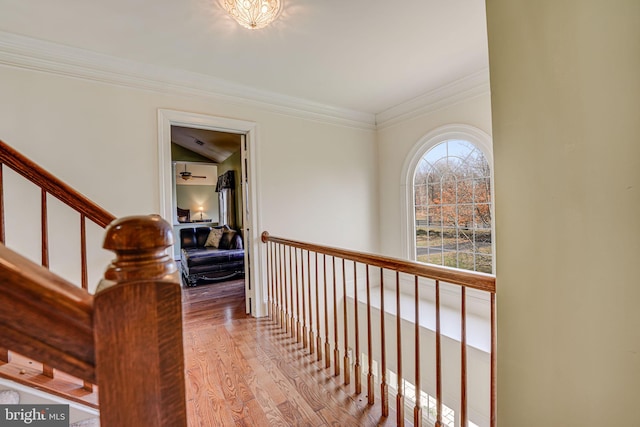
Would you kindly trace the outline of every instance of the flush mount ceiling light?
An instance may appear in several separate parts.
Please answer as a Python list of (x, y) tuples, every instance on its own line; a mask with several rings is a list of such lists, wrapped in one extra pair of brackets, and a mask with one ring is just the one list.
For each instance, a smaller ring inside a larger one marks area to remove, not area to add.
[(222, 0), (224, 8), (235, 20), (243, 26), (249, 29), (257, 29), (264, 28), (276, 19), (281, 10), (281, 0)]

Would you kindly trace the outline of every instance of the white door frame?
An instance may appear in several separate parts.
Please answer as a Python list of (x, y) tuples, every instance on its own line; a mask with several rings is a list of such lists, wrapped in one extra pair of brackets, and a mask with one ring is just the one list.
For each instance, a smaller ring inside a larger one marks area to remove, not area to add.
[(266, 315), (266, 304), (263, 286), (266, 275), (262, 266), (264, 261), (260, 235), (261, 221), (259, 206), (258, 202), (259, 198), (258, 169), (256, 160), (258, 143), (258, 124), (253, 122), (181, 111), (158, 109), (158, 165), (160, 214), (164, 219), (173, 224), (174, 203), (171, 194), (173, 176), (171, 162), (171, 126), (178, 126), (219, 131), (245, 135), (247, 147), (247, 171), (249, 184), (247, 198), (249, 204), (248, 209), (251, 213), (248, 224), (244, 224), (245, 232), (245, 246), (251, 255), (249, 268), (245, 269), (249, 272), (247, 283), (251, 285), (251, 289), (246, 289), (246, 298), (251, 300), (250, 308), (253, 316), (260, 317)]

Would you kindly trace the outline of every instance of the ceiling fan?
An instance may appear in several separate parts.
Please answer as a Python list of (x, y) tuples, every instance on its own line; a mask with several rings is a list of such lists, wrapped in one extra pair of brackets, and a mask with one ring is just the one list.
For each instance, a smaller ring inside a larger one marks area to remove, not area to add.
[(187, 170), (187, 166), (185, 163), (185, 170), (181, 172), (180, 173), (181, 178), (184, 180), (189, 180), (192, 178), (197, 178), (206, 179), (206, 176), (191, 175), (193, 174)]

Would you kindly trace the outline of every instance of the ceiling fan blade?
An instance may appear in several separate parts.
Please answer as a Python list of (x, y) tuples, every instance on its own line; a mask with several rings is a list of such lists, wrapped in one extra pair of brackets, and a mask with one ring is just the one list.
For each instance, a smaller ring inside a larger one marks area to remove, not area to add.
[(195, 178), (199, 178), (206, 179), (206, 176), (201, 176), (191, 175), (191, 177)]

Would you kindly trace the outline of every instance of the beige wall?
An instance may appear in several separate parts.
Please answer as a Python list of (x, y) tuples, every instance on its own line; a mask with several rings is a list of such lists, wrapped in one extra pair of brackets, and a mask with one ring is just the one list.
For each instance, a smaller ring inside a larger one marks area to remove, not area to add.
[[(289, 116), (244, 104), (226, 103), (212, 99), (145, 91), (8, 67), (0, 67), (0, 138), (52, 172), (117, 216), (159, 212), (157, 112), (159, 108), (185, 111), (257, 122), (257, 152), (260, 212), (263, 227), (273, 234), (365, 250), (375, 250), (377, 241), (376, 154), (374, 132)], [(11, 245), (24, 246), (23, 240), (29, 241), (27, 250), (38, 260), (39, 232), (37, 228), (38, 192), (28, 205), (20, 208), (10, 227), (27, 231), (28, 240), (17, 231), (7, 242)], [(76, 249), (66, 247), (75, 245), (76, 237), (68, 233), (61, 244), (61, 270), (65, 270)], [(93, 262), (90, 282), (95, 284), (112, 255), (97, 253)], [(23, 219), (22, 212), (34, 212), (33, 218)], [(24, 199), (23, 191), (8, 202)], [(75, 272), (60, 271), (66, 277), (73, 277)], [(97, 233), (96, 241), (100, 242), (102, 233)]]
[(276, 129), (287, 129), (287, 138), (276, 135), (269, 140), (269, 149), (261, 149), (262, 167), (269, 169), (269, 192), (263, 192), (262, 203), (270, 206), (264, 213), (263, 219), (265, 224), (272, 224), (268, 229), (273, 235), (283, 236), (288, 235), (295, 239), (307, 239), (314, 242), (359, 250), (376, 251), (378, 230), (377, 215), (377, 151), (375, 145), (374, 132), (325, 125), (319, 122), (289, 119), (281, 115), (269, 123)]
[(498, 421), (500, 426), (637, 426), (640, 418), (640, 285), (637, 270), (640, 248), (640, 5), (637, 0), (599, 1), (595, 0), (488, 0), (487, 10), (491, 72), (496, 202), (498, 314)]

